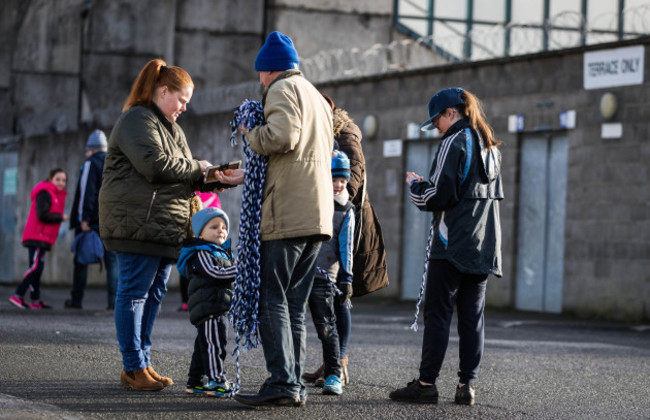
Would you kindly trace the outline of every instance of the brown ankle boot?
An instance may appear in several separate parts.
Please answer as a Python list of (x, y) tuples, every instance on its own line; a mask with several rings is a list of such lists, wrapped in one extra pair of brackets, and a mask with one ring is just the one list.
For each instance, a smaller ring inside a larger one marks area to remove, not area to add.
[(316, 387), (320, 388), (324, 387), (325, 383), (325, 378), (322, 376), (321, 376), (315, 380), (314, 385)]
[(150, 376), (155, 380), (161, 383), (166, 387), (173, 385), (173, 381), (171, 378), (162, 376), (160, 375), (156, 372), (155, 371), (152, 366), (148, 366), (146, 369)]
[(121, 378), (121, 384), (124, 388), (143, 391), (158, 391), (164, 388), (163, 384), (153, 379), (148, 373), (146, 369), (142, 369), (138, 370), (126, 372), (122, 369)]
[(340, 360), (341, 366), (341, 382), (343, 386), (347, 385), (349, 384), (348, 363), (348, 357), (347, 355), (342, 359)]
[(316, 381), (317, 379), (323, 375), (324, 367), (324, 365), (321, 365), (315, 372), (311, 373), (305, 373), (302, 375), (302, 379), (303, 379), (310, 382)]

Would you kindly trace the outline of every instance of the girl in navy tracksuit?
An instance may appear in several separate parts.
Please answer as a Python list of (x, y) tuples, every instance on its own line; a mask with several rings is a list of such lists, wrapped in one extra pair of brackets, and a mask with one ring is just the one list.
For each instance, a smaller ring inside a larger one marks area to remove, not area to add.
[(483, 351), (483, 313), (487, 278), (490, 273), (501, 277), (501, 235), (499, 202), (503, 197), (500, 171), (501, 157), (497, 147), (501, 143), (494, 138), (492, 128), (485, 122), (478, 98), (461, 88), (448, 88), (437, 93), (429, 102), (429, 119), (422, 124), (423, 131), (437, 128), (444, 135), (433, 162), (428, 179), (407, 171), (406, 183), (410, 186), (410, 199), (420, 210), (433, 212), (431, 247), (428, 263), (424, 315), (425, 326), (419, 378), (390, 394), (391, 399), (414, 402), (436, 403), (438, 398), (435, 382), (439, 374), (448, 343), (450, 326), (454, 305), (457, 309), (460, 360), (455, 400), (457, 404), (474, 405), (475, 390), (472, 383), (476, 380)]

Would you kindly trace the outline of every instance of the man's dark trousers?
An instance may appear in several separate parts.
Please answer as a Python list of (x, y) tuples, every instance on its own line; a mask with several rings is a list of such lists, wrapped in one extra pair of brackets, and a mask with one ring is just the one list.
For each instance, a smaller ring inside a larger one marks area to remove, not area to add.
[(262, 242), (260, 250), (261, 270), (260, 298), (258, 315), (260, 336), (267, 368), (271, 375), (264, 384), (282, 394), (290, 396), (306, 395), (306, 390), (301, 378), (304, 366), (306, 349), (306, 333), (305, 318), (306, 304), (311, 291), (314, 277), (316, 258), (321, 246), (322, 236), (303, 237)]

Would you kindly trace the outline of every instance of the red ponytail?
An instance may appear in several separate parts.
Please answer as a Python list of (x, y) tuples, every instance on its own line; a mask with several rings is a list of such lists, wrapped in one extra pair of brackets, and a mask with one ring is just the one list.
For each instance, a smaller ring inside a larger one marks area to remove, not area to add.
[(122, 110), (125, 111), (135, 105), (143, 105), (148, 106), (152, 102), (155, 89), (160, 86), (166, 86), (173, 92), (178, 91), (187, 86), (194, 88), (193, 82), (190, 76), (184, 69), (175, 66), (167, 67), (166, 62), (160, 59), (155, 59), (148, 62), (143, 68), (134, 82), (129, 95), (126, 100)]

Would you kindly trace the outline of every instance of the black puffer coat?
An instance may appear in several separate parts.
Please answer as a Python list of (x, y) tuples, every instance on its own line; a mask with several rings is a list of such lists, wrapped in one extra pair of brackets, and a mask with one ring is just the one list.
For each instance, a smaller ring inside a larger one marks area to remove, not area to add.
[(201, 239), (193, 238), (184, 242), (178, 266), (189, 280), (188, 293), (188, 303), (191, 323), (196, 326), (209, 318), (224, 315), (230, 310), (233, 293), (233, 287), (236, 274), (236, 267), (233, 260), (229, 240), (222, 246), (209, 243)]

